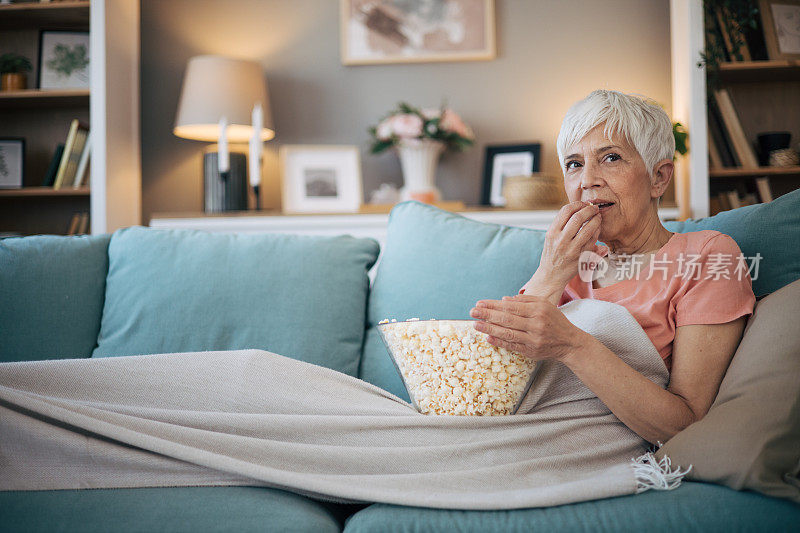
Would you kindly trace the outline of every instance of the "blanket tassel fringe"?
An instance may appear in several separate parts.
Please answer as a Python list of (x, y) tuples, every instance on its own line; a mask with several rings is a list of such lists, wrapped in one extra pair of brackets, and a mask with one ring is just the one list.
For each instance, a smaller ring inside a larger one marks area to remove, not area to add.
[(691, 464), (684, 472), (678, 467), (673, 470), (669, 457), (663, 456), (659, 462), (652, 452), (648, 452), (632, 460), (637, 485), (636, 494), (651, 490), (672, 490), (680, 486), (683, 478), (691, 469)]

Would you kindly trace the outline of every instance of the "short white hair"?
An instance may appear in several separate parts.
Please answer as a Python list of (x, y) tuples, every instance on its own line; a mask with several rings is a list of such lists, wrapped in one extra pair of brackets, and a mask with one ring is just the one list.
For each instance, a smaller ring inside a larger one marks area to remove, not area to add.
[(564, 158), (565, 152), (568, 148), (582, 139), (594, 128), (605, 122), (604, 133), (609, 140), (615, 135), (624, 137), (637, 151), (643, 160), (649, 177), (653, 177), (654, 168), (659, 161), (666, 159), (672, 160), (675, 152), (675, 142), (671, 120), (663, 108), (654, 101), (646, 97), (609, 90), (595, 90), (586, 97), (572, 105), (565, 115), (557, 140), (557, 150), (562, 173), (565, 173)]

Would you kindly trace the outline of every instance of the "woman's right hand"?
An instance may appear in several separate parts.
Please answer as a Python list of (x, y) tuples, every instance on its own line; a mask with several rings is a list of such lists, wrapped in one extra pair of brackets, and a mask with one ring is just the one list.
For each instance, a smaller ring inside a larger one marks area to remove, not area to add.
[(587, 251), (602, 252), (602, 247), (595, 244), (599, 237), (602, 216), (598, 207), (583, 201), (574, 201), (562, 207), (545, 234), (545, 242), (539, 266), (531, 279), (525, 286), (525, 293), (546, 297), (556, 305), (566, 285), (578, 272), (578, 264), (581, 253)]

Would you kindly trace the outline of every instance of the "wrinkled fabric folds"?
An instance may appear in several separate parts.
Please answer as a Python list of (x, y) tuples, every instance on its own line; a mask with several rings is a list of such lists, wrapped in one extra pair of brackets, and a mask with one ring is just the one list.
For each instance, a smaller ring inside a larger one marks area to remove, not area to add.
[[(404, 400), (366, 382), (329, 369), (260, 350), (234, 350), (70, 360), (37, 361), (0, 364), (0, 490), (25, 490), (210, 485), (256, 485), (285, 489), (313, 497), (344, 502), (376, 502), (451, 509), (507, 509), (548, 506), (635, 493), (637, 486), (631, 461), (645, 450), (646, 442), (621, 423), (594, 394), (560, 363), (545, 361), (517, 415), (490, 417), (423, 416)], [(663, 388), (669, 375), (653, 344), (627, 310), (613, 303), (578, 299), (559, 308), (572, 323), (596, 337), (632, 367)]]

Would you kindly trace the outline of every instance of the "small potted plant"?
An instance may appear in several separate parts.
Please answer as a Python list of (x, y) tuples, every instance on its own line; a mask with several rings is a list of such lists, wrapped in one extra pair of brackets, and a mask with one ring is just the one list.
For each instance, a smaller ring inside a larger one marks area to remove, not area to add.
[(402, 102), (375, 126), (368, 128), (373, 140), (371, 148), (372, 153), (377, 154), (394, 147), (399, 155), (405, 184), (401, 191), (401, 199), (413, 199), (430, 203), (440, 200), (440, 194), (435, 185), (435, 172), (439, 155), (446, 149), (463, 151), (474, 143), (474, 133), (453, 110), (443, 106), (439, 109), (420, 109)]
[(32, 71), (32, 66), (29, 60), (25, 57), (18, 54), (8, 53), (0, 55), (0, 90), (6, 91), (17, 90), (24, 90), (27, 85), (27, 79), (26, 72)]

